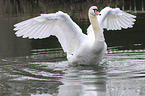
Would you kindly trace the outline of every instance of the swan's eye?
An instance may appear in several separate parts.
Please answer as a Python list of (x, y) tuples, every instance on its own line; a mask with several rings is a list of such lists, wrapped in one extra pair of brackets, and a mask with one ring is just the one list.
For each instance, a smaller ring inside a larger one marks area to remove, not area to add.
[(99, 15), (99, 13), (98, 9), (93, 9), (95, 14), (98, 15)]
[(93, 12), (98, 11), (100, 10), (96, 9), (93, 9), (95, 11)]

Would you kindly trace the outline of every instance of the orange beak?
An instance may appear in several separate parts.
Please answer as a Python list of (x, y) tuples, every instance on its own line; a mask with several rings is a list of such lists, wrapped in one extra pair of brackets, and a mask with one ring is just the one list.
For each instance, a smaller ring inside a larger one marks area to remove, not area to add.
[(95, 12), (95, 14), (99, 15), (99, 13), (96, 9)]

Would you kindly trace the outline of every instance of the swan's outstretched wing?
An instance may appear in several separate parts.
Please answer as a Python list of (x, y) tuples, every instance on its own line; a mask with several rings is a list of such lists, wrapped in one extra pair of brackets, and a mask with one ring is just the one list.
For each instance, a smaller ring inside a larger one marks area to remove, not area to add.
[(18, 37), (23, 36), (21, 37), (26, 38), (28, 37), (30, 39), (34, 38), (35, 39), (40, 39), (48, 37), (51, 35), (55, 35), (58, 39), (61, 44), (61, 45), (63, 48), (63, 50), (69, 54), (73, 54), (73, 53), (80, 45), (83, 40), (86, 36), (86, 35), (82, 33), (82, 31), (78, 25), (74, 22), (72, 20), (69, 16), (69, 15), (60, 11), (59, 12), (48, 14), (40, 14), (42, 15), (31, 19), (29, 19), (27, 20), (14, 25), (16, 28), (13, 29), (18, 32), (15, 33)]
[(130, 14), (120, 10), (119, 8), (113, 8), (107, 7), (103, 9), (102, 9), (100, 13), (102, 15), (97, 17), (100, 24), (102, 28), (106, 28), (108, 30), (121, 30), (122, 28), (126, 28), (125, 29), (133, 27), (133, 25), (136, 20), (133, 18), (136, 18), (136, 16)]
[[(120, 10), (119, 8), (115, 8), (105, 7), (106, 8), (102, 9), (100, 13), (102, 15), (97, 16), (99, 23), (102, 28), (106, 28), (108, 30), (121, 30), (123, 28), (125, 29), (133, 27), (134, 23), (136, 20), (135, 21), (136, 16), (130, 14)], [(93, 30), (92, 25), (90, 25), (87, 30), (87, 33), (90, 34)]]

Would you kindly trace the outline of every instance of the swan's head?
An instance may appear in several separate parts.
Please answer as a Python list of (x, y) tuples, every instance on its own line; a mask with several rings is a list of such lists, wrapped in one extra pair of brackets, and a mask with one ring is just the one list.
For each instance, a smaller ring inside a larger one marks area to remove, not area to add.
[(93, 7), (90, 7), (89, 11), (89, 15), (96, 16), (96, 15), (100, 15), (97, 7), (95, 6), (91, 6)]

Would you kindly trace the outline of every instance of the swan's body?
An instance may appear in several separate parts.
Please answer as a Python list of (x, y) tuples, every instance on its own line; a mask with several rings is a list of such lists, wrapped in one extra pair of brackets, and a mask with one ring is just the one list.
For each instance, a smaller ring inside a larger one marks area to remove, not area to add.
[(133, 23), (135, 20), (136, 16), (127, 13), (122, 11), (118, 8), (113, 9), (109, 7), (104, 8), (101, 12), (100, 11), (101, 15), (100, 17), (97, 7), (93, 6), (89, 9), (89, 19), (91, 23), (91, 24), (87, 30), (88, 35), (83, 34), (81, 29), (77, 24), (73, 22), (69, 15), (60, 11), (55, 13), (47, 14), (40, 14), (42, 15), (19, 23), (13, 26), (17, 27), (14, 30), (18, 31), (15, 33), (18, 37), (22, 36), (24, 38), (28, 38), (32, 39), (32, 38), (36, 39), (40, 39), (48, 37), (51, 35), (53, 35), (57, 37), (63, 49), (67, 54), (67, 58), (69, 62), (76, 63), (90, 64), (99, 63), (105, 53), (106, 49), (107, 49), (107, 45), (106, 45), (103, 33), (103, 28), (105, 28), (108, 30), (121, 30), (121, 28), (125, 28), (132, 27)]

